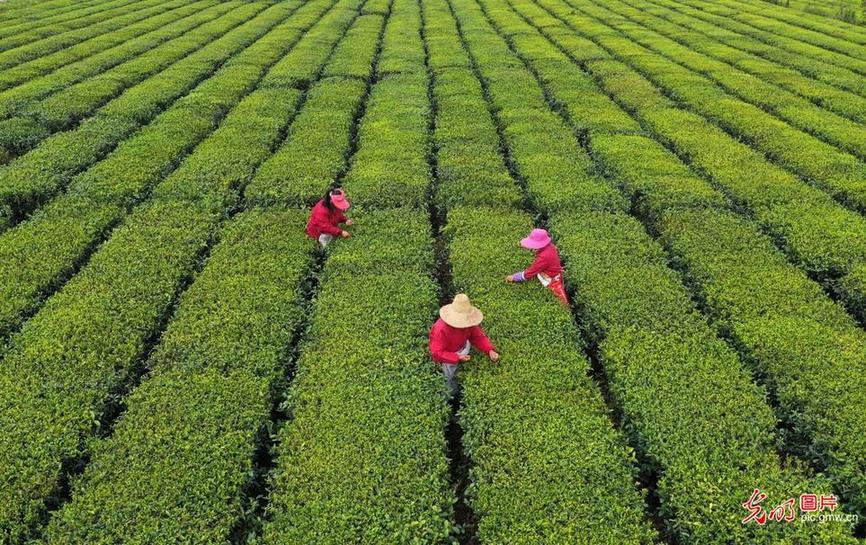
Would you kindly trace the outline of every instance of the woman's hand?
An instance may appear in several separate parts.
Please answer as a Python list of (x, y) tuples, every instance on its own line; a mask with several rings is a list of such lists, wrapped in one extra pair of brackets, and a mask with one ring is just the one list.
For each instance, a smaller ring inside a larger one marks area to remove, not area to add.
[(492, 362), (496, 363), (500, 360), (500, 356), (495, 350), (491, 350), (488, 354), (489, 357)]
[(347, 219), (344, 225), (351, 226), (353, 225), (353, 221), (351, 219)]
[(351, 236), (349, 232), (344, 230), (341, 233), (341, 237), (343, 238), (347, 238)]
[(468, 355), (458, 355), (460, 363), (461, 362), (466, 362), (470, 361), (471, 357)]

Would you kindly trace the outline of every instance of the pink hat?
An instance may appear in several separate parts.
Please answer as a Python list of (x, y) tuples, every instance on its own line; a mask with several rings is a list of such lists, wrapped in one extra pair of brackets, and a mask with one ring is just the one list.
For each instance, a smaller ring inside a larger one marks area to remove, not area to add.
[(537, 228), (532, 230), (529, 236), (521, 240), (520, 244), (525, 248), (535, 250), (542, 249), (551, 243), (551, 239), (547, 231), (543, 229)]
[(349, 209), (350, 205), (348, 201), (345, 196), (345, 191), (337, 189), (339, 190), (332, 191), (330, 194), (331, 203), (338, 209), (342, 211)]

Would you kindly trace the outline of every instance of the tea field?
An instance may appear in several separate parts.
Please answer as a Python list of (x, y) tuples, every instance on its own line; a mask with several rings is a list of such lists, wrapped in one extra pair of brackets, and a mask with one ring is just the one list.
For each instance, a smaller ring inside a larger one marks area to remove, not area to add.
[[(866, 535), (866, 27), (761, 0), (11, 0), (0, 4), (0, 545), (324, 544), (645, 545), (858, 544)], [(461, 394), (452, 401), (427, 349), (427, 335), (439, 307), (464, 291), (485, 314), (484, 326), (502, 357), (498, 365), (477, 354), (460, 368)], [(502, 280), (532, 261), (517, 242), (534, 227), (548, 228), (564, 260), (569, 309), (536, 283), (514, 287)], [(352, 201), (350, 236), (320, 251), (304, 232), (311, 205), (338, 184)]]

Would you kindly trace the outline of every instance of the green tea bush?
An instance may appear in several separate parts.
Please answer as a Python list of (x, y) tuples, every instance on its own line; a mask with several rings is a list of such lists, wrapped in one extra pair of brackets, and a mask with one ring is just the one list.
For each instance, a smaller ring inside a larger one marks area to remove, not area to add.
[[(666, 27), (659, 31), (650, 27), (636, 17), (642, 13), (638, 10), (611, 6), (602, 10), (591, 9), (593, 14), (606, 19), (616, 15), (627, 17), (628, 23), (614, 23), (615, 27), (625, 36), (678, 65), (675, 71), (680, 71), (682, 66), (707, 77), (707, 81), (702, 84), (700, 103), (715, 95), (722, 100), (731, 100), (731, 95), (768, 112), (746, 116), (756, 118), (747, 124), (741, 121), (726, 123), (731, 126), (753, 127), (759, 125), (778, 126), (781, 120), (817, 138), (809, 139), (810, 145), (829, 150), (831, 154), (839, 154), (835, 147), (861, 158), (864, 156), (863, 129), (856, 121), (840, 116), (774, 84), (695, 50), (690, 42), (682, 43), (679, 29)], [(780, 132), (765, 144), (761, 137), (755, 139), (756, 144), (785, 148), (781, 139), (786, 132), (790, 138), (801, 140), (803, 136), (782, 122)], [(853, 100), (863, 103), (863, 98), (850, 95)], [(725, 120), (730, 116), (730, 109), (725, 109)], [(839, 103), (847, 103), (848, 99), (844, 97)], [(817, 139), (833, 145), (828, 147)], [(707, 85), (710, 81), (720, 86)], [(789, 159), (794, 160), (793, 155), (788, 155)], [(762, 137), (764, 131), (757, 131)], [(699, 43), (707, 40), (697, 39)], [(690, 93), (695, 90), (690, 86)]]
[(322, 19), (324, 24), (311, 29), (303, 41), (273, 67), (261, 82), (263, 87), (285, 88), (292, 87), (305, 88), (322, 70), (322, 65), (327, 61), (340, 38), (359, 15), (358, 9), (362, 2), (357, 0), (345, 5), (340, 5), (331, 10)]
[[(97, 444), (87, 470), (75, 484), (72, 501), (52, 518), (45, 543), (91, 543), (117, 540), (160, 539), (183, 535), (194, 544), (226, 540), (244, 512), (241, 492), (253, 477), (252, 465), (260, 434), (269, 421), (274, 388), (283, 375), (283, 357), (301, 317), (301, 283), (310, 265), (312, 248), (303, 231), (307, 211), (292, 208), (242, 212), (222, 229), (220, 239), (205, 268), (181, 299), (178, 310), (148, 365), (154, 375), (135, 390), (111, 438)], [(156, 467), (152, 460), (172, 460), (172, 467)], [(108, 513), (100, 508), (105, 505), (114, 506)]]
[(795, 471), (780, 469), (775, 446), (775, 419), (762, 390), (756, 386), (734, 353), (715, 335), (694, 308), (676, 274), (666, 267), (666, 258), (631, 218), (598, 214), (591, 217), (554, 219), (553, 225), (571, 265), (567, 271), (577, 290), (578, 303), (585, 309), (586, 326), (598, 344), (599, 358), (606, 372), (614, 399), (622, 407), (627, 428), (645, 456), (643, 470), (659, 472), (658, 492), (669, 531), (689, 543), (774, 543), (786, 536), (810, 536), (814, 539), (846, 539), (846, 528), (773, 527), (756, 529), (741, 525), (741, 497), (748, 498), (757, 481), (765, 492), (779, 500), (799, 494), (801, 489), (830, 488), (823, 479), (807, 479)]
[(152, 332), (169, 309), (173, 295), (182, 279), (194, 271), (197, 256), (207, 241), (213, 218), (182, 202), (151, 204), (120, 228), (78, 275), (47, 301), (43, 307), (13, 339), (0, 368), (0, 422), (3, 428), (0, 476), (6, 491), (0, 501), (0, 533), (13, 541), (21, 539), (40, 518), (45, 502), (55, 492), (64, 462), (82, 456), (87, 449), (87, 440), (99, 427), (100, 414), (129, 377)]
[(863, 379), (856, 366), (866, 355), (866, 335), (843, 310), (824, 295), (820, 287), (791, 265), (748, 223), (730, 214), (706, 211), (672, 215), (664, 220), (665, 240), (683, 261), (717, 323), (743, 347), (775, 392), (783, 418), (791, 422), (794, 436), (809, 438), (805, 456), (826, 468), (837, 490), (844, 491), (851, 511), (862, 512), (866, 507), (866, 485), (862, 470), (866, 463), (866, 434), (859, 408), (866, 406)]
[[(44, 3), (37, 6), (30, 5), (31, 11), (27, 13), (20, 9), (16, 10), (11, 8), (22, 8), (26, 6), (19, 4), (3, 4), (4, 18), (9, 14), (9, 24), (0, 29), (0, 51), (15, 46), (20, 39), (30, 37), (49, 35), (57, 28), (74, 28), (75, 23), (85, 25), (89, 23), (86, 17), (99, 11), (125, 4), (123, 0), (108, 2), (98, 2), (94, 0), (83, 2), (71, 2), (65, 0), (65, 5), (59, 6), (48, 3)], [(17, 12), (20, 16), (16, 19), (12, 18), (11, 12)], [(75, 19), (86, 19), (82, 22), (76, 23)], [(34, 19), (33, 15), (41, 15)]]
[(239, 501), (239, 486), (251, 473), (256, 435), (269, 413), (266, 381), (249, 373), (239, 372), (224, 374), (214, 370), (204, 370), (198, 373), (167, 372), (146, 381), (129, 396), (127, 410), (109, 440), (97, 443), (87, 472), (74, 483), (74, 500), (55, 513), (39, 543), (68, 545), (139, 541), (154, 543), (182, 542), (201, 545), (226, 541), (244, 506)]
[(379, 81), (373, 88), (367, 106), (365, 116), (358, 135), (359, 147), (344, 183), (346, 189), (357, 204), (367, 207), (425, 206), (430, 174), (427, 162), (429, 147), (427, 128), (430, 111), (427, 95), (427, 78), (425, 73), (392, 74)]
[[(635, 219), (620, 212), (579, 213), (567, 210), (551, 214), (551, 230), (559, 236), (559, 246), (568, 260), (567, 275), (574, 285), (584, 327), (589, 332), (632, 441), (643, 454), (643, 470), (661, 475), (658, 484), (662, 516), (667, 520), (668, 530), (687, 543), (771, 543), (786, 539), (846, 539), (846, 528), (808, 528), (782, 527), (753, 529), (740, 523), (739, 497), (748, 497), (758, 480), (778, 499), (795, 495), (803, 488), (830, 489), (826, 480), (806, 478), (797, 470), (781, 469), (775, 447), (775, 419), (761, 388), (757, 387), (735, 354), (710, 327), (694, 306), (677, 274), (667, 266), (666, 255)], [(504, 19), (514, 31), (525, 31), (514, 16), (500, 10), (484, 13), (459, 1), (458, 17), (484, 25), (487, 13), (496, 23)], [(489, 78), (492, 95), (515, 93), (513, 83), (522, 69), (516, 68)], [(529, 194), (534, 191), (531, 177), (526, 177)], [(716, 482), (711, 488), (701, 483)], [(519, 167), (519, 154), (514, 152)]]
[[(752, 13), (759, 13), (770, 18), (780, 20), (795, 26), (813, 30), (855, 42), (861, 45), (866, 44), (866, 38), (860, 29), (832, 19), (832, 15), (824, 14), (823, 18), (804, 17), (802, 13), (786, 10), (760, 10), (760, 3), (747, 2), (736, 4), (743, 10)], [(858, 2), (850, 2), (844, 1), (836, 3), (840, 6), (853, 9)], [(805, 8), (800, 7), (803, 12), (808, 13)]]
[[(777, 237), (804, 268), (820, 277), (828, 278), (841, 274), (866, 257), (866, 224), (860, 215), (842, 208), (821, 192), (803, 183), (789, 173), (769, 163), (758, 153), (733, 139), (697, 115), (678, 109), (646, 80), (620, 62), (608, 61), (587, 61), (584, 66), (608, 92), (649, 127), (655, 137), (671, 146), (694, 167), (707, 176), (740, 206), (750, 209), (757, 219)], [(586, 24), (570, 14), (561, 5), (542, 0), (555, 13), (572, 24)], [(585, 52), (593, 59), (598, 55), (588, 47), (568, 51), (582, 64)], [(550, 38), (558, 42), (558, 38), (548, 34)]]
[[(6, 446), (0, 476), (10, 492), (0, 504), (0, 531), (11, 536), (24, 536), (39, 519), (47, 499), (56, 488), (63, 461), (86, 455), (104, 410), (140, 364), (139, 359), (169, 314), (174, 297), (192, 274), (226, 212), (213, 204), (231, 202), (230, 194), (240, 190), (270, 150), (283, 122), (291, 117), (280, 108), (293, 108), (294, 102), (268, 95), (251, 95), (213, 136), (225, 145), (220, 156), (225, 169), (216, 179), (204, 176), (215, 161), (200, 162), (198, 158), (217, 152), (208, 141), (185, 165), (161, 185), (153, 200), (135, 211), (90, 260), (87, 266), (50, 299), (14, 338), (4, 360), (0, 383), (7, 387), (0, 398), (0, 420), (10, 427), (23, 413), (35, 416), (2, 440)], [(204, 105), (221, 105), (230, 94), (224, 86), (215, 86), (211, 101), (204, 92), (190, 98), (194, 112), (202, 114)], [(226, 65), (227, 88), (247, 89), (233, 78), (255, 65)], [(263, 68), (280, 58), (259, 53), (251, 59)], [(270, 129), (271, 138), (250, 139), (249, 130)], [(181, 189), (198, 182), (199, 191), (192, 196)], [(55, 339), (64, 339), (63, 347), (55, 344)], [(283, 40), (286, 51), (293, 45)], [(191, 106), (184, 101), (178, 108)], [(24, 370), (35, 366), (33, 373)]]
[(117, 20), (123, 20), (124, 16), (134, 13), (137, 8), (154, 6), (156, 2), (140, 2), (136, 0), (117, 0), (99, 5), (91, 6), (82, 12), (80, 17), (57, 24), (43, 26), (0, 39), (0, 66), (7, 68), (30, 59), (53, 52), (113, 29), (122, 28), (122, 24), (117, 27)]
[[(0, 174), (6, 182), (0, 192), (0, 203), (9, 206), (20, 220), (53, 196), (66, 185), (70, 177), (98, 161), (121, 140), (160, 113), (162, 109), (210, 74), (229, 58), (250, 45), (291, 13), (291, 8), (278, 4), (234, 30), (227, 33), (207, 47), (181, 61), (157, 77), (135, 87), (104, 107), (74, 130), (58, 134), (50, 138), (35, 150), (0, 168)], [(242, 22), (261, 11), (262, 5), (250, 4), (231, 13), (236, 18), (236, 24)]]
[[(441, 379), (426, 354), (426, 335), (435, 309), (436, 287), (429, 275), (434, 261), (431, 233), (422, 195), (415, 201), (420, 208), (373, 200), (388, 186), (360, 185), (360, 173), (385, 162), (385, 157), (374, 149), (380, 142), (397, 155), (390, 165), (406, 159), (404, 172), (418, 183), (419, 193), (430, 183), (426, 157), (426, 81), (417, 76), (391, 75), (376, 83), (360, 127), (360, 148), (351, 161), (346, 187), (355, 205), (353, 237), (334, 243), (320, 277), (321, 287), (313, 308), (310, 328), (305, 338), (287, 406), (293, 417), (279, 433), (278, 462), (264, 533), (264, 543), (306, 542), (327, 543), (445, 542), (451, 530), (451, 508), (454, 492), (449, 483), (443, 431), (448, 414)], [(408, 28), (402, 21), (418, 6), (400, 0), (393, 5), (384, 40)], [(409, 138), (402, 149), (392, 137), (386, 109), (389, 105)], [(403, 107), (389, 93), (398, 91), (397, 83), (408, 83), (411, 103)], [(413, 40), (421, 42), (417, 26)]]
[[(15, 4), (11, 6), (7, 4), (0, 6), (0, 12), (9, 23), (9, 26), (17, 25), (27, 20), (35, 14), (40, 13), (46, 19), (58, 16), (68, 11), (72, 11), (85, 6), (91, 5), (96, 2), (87, 2), (75, 3), (68, 0), (55, 0), (48, 1), (38, 6)], [(3, 35), (15, 34), (13, 32), (4, 32)]]
[[(191, 148), (215, 129), (214, 125), (246, 95), (273, 57), (259, 54), (259, 65), (242, 64), (240, 73), (229, 66), (217, 73), (193, 93), (182, 99), (132, 138), (123, 142), (110, 156), (71, 181), (67, 194), (56, 199), (39, 213), (10, 232), (0, 235), (0, 255), (10, 256), (0, 268), (0, 290), (5, 296), (0, 308), (0, 330), (5, 331), (16, 326), (27, 312), (39, 304), (41, 295), (62, 279), (112, 225), (121, 220), (129, 208), (145, 197)], [(276, 142), (299, 98), (298, 90), (260, 90), (243, 101), (168, 181), (158, 186), (157, 195), (206, 201), (209, 196), (217, 197), (206, 204), (220, 212), (237, 202), (239, 185), (246, 178), (237, 171), (262, 162)], [(280, 33), (285, 27), (277, 26), (275, 30), (287, 51), (291, 46)]]
[(107, 9), (91, 16), (85, 21), (80, 19), (75, 22), (75, 28), (71, 30), (57, 28), (48, 34), (36, 33), (29, 33), (20, 40), (6, 40), (4, 44), (5, 48), (0, 54), (0, 69), (7, 69), (28, 61), (74, 45), (91, 38), (125, 27), (146, 17), (161, 13), (176, 5), (170, 2), (161, 4), (153, 0), (143, 0), (139, 1), (126, 0), (115, 3), (111, 9)]
[(275, 207), (270, 209), (255, 209), (242, 212), (233, 218), (220, 231), (217, 243), (205, 267), (181, 298), (174, 318), (163, 335), (149, 365), (155, 373), (178, 370), (191, 373), (214, 370), (227, 374), (240, 371), (249, 372), (272, 383), (281, 378), (284, 353), (301, 318), (300, 302), (305, 295), (302, 284), (311, 266), (313, 247), (303, 231), (307, 216), (307, 210)]
[(471, 64), (469, 57), (463, 48), (457, 30), (455, 22), (450, 12), (448, 5), (440, 2), (431, 3), (426, 2), (421, 5), (424, 22), (423, 32), (428, 56), (427, 63), (429, 68), (435, 73), (441, 72), (448, 68), (454, 68), (471, 69)]
[[(577, 0), (569, 0), (569, 4), (590, 15), (591, 24), (581, 29), (582, 33), (594, 39), (619, 60), (626, 59), (625, 62), (666, 92), (675, 96), (677, 100), (716, 122), (791, 170), (813, 181), (841, 200), (861, 210), (866, 208), (866, 164), (849, 154), (842, 152), (810, 135), (795, 129), (757, 107), (729, 96), (725, 91), (707, 79), (653, 52), (630, 39), (635, 34), (629, 32), (612, 36), (597, 33), (595, 29), (607, 24), (603, 21), (610, 18), (610, 12)], [(842, 146), (861, 154), (864, 140), (859, 125), (826, 112), (816, 112), (815, 107), (778, 89), (774, 93), (765, 88), (764, 106), (770, 108), (769, 101), (782, 101), (772, 108), (784, 118), (800, 120), (800, 126), (828, 137)], [(730, 78), (744, 94), (758, 92), (757, 84), (748, 79), (731, 74)], [(676, 46), (677, 59), (681, 59), (684, 48)], [(721, 78), (720, 72), (716, 70), (713, 77)], [(701, 59), (700, 64), (707, 65), (707, 59)]]
[[(866, 54), (856, 48), (851, 48), (850, 40), (834, 36), (825, 32), (817, 32), (799, 25), (794, 25), (753, 10), (739, 8), (739, 4), (722, 1), (719, 5), (731, 7), (737, 7), (742, 10), (732, 19), (744, 22), (750, 26), (776, 35), (792, 38), (798, 41), (813, 44), (829, 51), (859, 59), (866, 59)], [(840, 15), (844, 15), (846, 9), (843, 5), (840, 9)]]
[(0, 88), (4, 89), (39, 77), (54, 70), (91, 56), (100, 54), (104, 51), (158, 29), (177, 20), (214, 5), (205, 3), (197, 5), (187, 0), (180, 0), (160, 6), (165, 10), (143, 10), (143, 15), (138, 22), (114, 30), (53, 53), (40, 56), (32, 60), (4, 70), (0, 83)]
[(378, 271), (401, 270), (406, 269), (419, 272), (428, 272), (434, 269), (433, 252), (433, 241), (430, 235), (429, 218), (417, 209), (401, 207), (392, 209), (372, 210), (360, 210), (350, 213), (357, 223), (352, 227), (353, 237), (364, 238), (364, 244), (348, 245), (340, 251), (329, 254), (327, 260), (327, 267), (321, 279), (326, 280), (329, 274), (347, 275), (351, 274), (366, 275)]
[[(666, 0), (657, 0), (664, 15), (672, 20), (719, 40), (727, 45), (743, 49), (763, 58), (794, 68), (808, 76), (830, 85), (862, 95), (864, 86), (861, 75), (849, 69), (824, 62), (812, 54), (802, 54), (775, 46), (752, 36), (732, 31), (729, 27), (732, 23), (730, 19), (716, 16), (703, 10), (698, 10), (684, 4), (680, 5)], [(737, 25), (735, 20), (732, 25)]]
[[(729, 65), (801, 96), (821, 107), (859, 122), (866, 121), (866, 98), (811, 78), (797, 70), (776, 61), (766, 60), (755, 54), (726, 44), (718, 36), (705, 34), (693, 26), (687, 26), (687, 22), (676, 18), (676, 12), (658, 7), (650, 12), (639, 9), (629, 9), (625, 12), (630, 19), (659, 32), (695, 51), (721, 61)], [(638, 7), (630, 3), (630, 7)]]
[(46, 140), (43, 145), (0, 169), (0, 175), (4, 180), (4, 184), (0, 190), (0, 202), (11, 209), (16, 222), (21, 220), (56, 194), (72, 175), (80, 171), (82, 167), (97, 162), (101, 157), (104, 149), (110, 149), (121, 139), (136, 128), (135, 124), (124, 120), (94, 117), (81, 124), (76, 130), (55, 135)]
[[(288, 403), (293, 419), (279, 432), (278, 467), (268, 509), (270, 522), (265, 526), (264, 543), (308, 542), (343, 543), (445, 542), (451, 528), (450, 518), (454, 492), (449, 484), (443, 429), (448, 415), (442, 380), (426, 355), (426, 334), (435, 309), (436, 289), (428, 274), (433, 258), (429, 228), (424, 215), (404, 213), (406, 221), (391, 223), (391, 217), (402, 212), (372, 211), (357, 217), (357, 235), (334, 246), (323, 273), (323, 283), (313, 308), (311, 326), (305, 339)], [(368, 245), (385, 243), (393, 260), (384, 263)], [(412, 245), (411, 240), (423, 241), (422, 245)]]
[[(361, 16), (349, 30), (346, 37), (335, 50), (324, 71), (325, 77), (310, 88), (303, 109), (293, 123), (285, 142), (262, 166), (246, 192), (247, 201), (256, 205), (287, 203), (302, 206), (310, 206), (318, 200), (328, 186), (342, 174), (346, 157), (352, 143), (352, 129), (368, 90), (368, 84), (345, 76), (354, 76), (365, 79), (372, 78), (374, 56), (384, 19)], [(369, 24), (378, 19), (379, 28)], [(338, 74), (348, 70), (344, 77)], [(348, 54), (357, 48), (353, 56)]]
[(856, 58), (804, 41), (802, 34), (795, 37), (762, 29), (752, 24), (752, 21), (747, 22), (731, 16), (731, 9), (715, 3), (708, 4), (704, 2), (692, 0), (683, 3), (683, 8), (687, 8), (689, 14), (704, 12), (709, 20), (720, 23), (723, 28), (729, 29), (764, 43), (771, 44), (784, 51), (810, 57), (815, 61), (848, 69), (862, 74), (866, 72), (866, 62), (860, 58)]
[(424, 72), (426, 68), (423, 40), (418, 38), (421, 31), (421, 3), (408, 0), (395, 0), (392, 5), (391, 12), (388, 22), (388, 30), (385, 35), (382, 47), (382, 57), (380, 64), (384, 74), (393, 72), (400, 73), (408, 72), (415, 73)]
[(384, 26), (385, 17), (378, 15), (362, 15), (357, 20), (336, 49), (323, 74), (324, 77), (334, 76), (351, 77), (367, 80), (370, 76), (372, 60), (379, 42), (379, 36)]
[(502, 283), (503, 275), (525, 267), (532, 256), (515, 243), (533, 227), (528, 214), (474, 205), (449, 208), (446, 234), (456, 290), (468, 292), (486, 315), (484, 326), (501, 355), (501, 362), (493, 365), (480, 355), (477, 360), (460, 365), (464, 396), (460, 416), (466, 453), (472, 461), (470, 499), (479, 522), (478, 535), (483, 542), (512, 543), (652, 543), (654, 533), (644, 517), (642, 496), (635, 487), (634, 455), (620, 434), (613, 429), (597, 386), (588, 376), (589, 364), (580, 349), (579, 335), (568, 311), (546, 290), (535, 284), (517, 287)]
[[(594, 154), (637, 204), (656, 231), (682, 261), (691, 279), (705, 296), (705, 303), (724, 332), (733, 338), (773, 387), (783, 411), (794, 423), (794, 432), (813, 441), (809, 458), (818, 457), (821, 465), (829, 467), (837, 490), (848, 490), (852, 509), (859, 510), (861, 487), (854, 476), (862, 462), (850, 459), (852, 453), (863, 449), (858, 444), (863, 433), (850, 424), (844, 408), (863, 404), (851, 398), (860, 395), (856, 379), (845, 378), (852, 366), (848, 360), (866, 348), (866, 341), (850, 318), (824, 295), (820, 287), (791, 265), (750, 223), (738, 220), (720, 208), (727, 208), (723, 197), (696, 176), (688, 176), (688, 170), (655, 141), (641, 137), (592, 134), (589, 139)], [(823, 350), (790, 342), (786, 337), (796, 319)], [(691, 182), (678, 184), (676, 199), (670, 200), (669, 176), (679, 181), (691, 177)], [(841, 405), (824, 412), (823, 399), (839, 396)], [(806, 391), (813, 393), (828, 388), (823, 396), (804, 395), (803, 380), (812, 381)], [(817, 361), (829, 362), (825, 370), (815, 370)], [(839, 394), (840, 383), (851, 385), (846, 394)], [(684, 250), (678, 239), (693, 237)], [(828, 429), (827, 435), (815, 425), (818, 420)]]
[(320, 199), (325, 189), (340, 173), (344, 167), (344, 160), (350, 145), (350, 129), (366, 90), (365, 83), (349, 79), (327, 78), (310, 87), (304, 107), (290, 129), (285, 143), (261, 166), (255, 178), (247, 188), (246, 195), (249, 202), (258, 205), (284, 203), (307, 207)]
[[(62, 128), (72, 125), (63, 125), (85, 117), (123, 90), (158, 72), (228, 31), (243, 20), (232, 17), (224, 4), (202, 11), (195, 16), (163, 27), (153, 34), (164, 38), (162, 43), (153, 39), (132, 40), (118, 47), (119, 53), (112, 55), (113, 49), (61, 68), (41, 78), (34, 79), (1, 92), (0, 116), (21, 116), (36, 120), (55, 128)], [(136, 56), (142, 46), (153, 48)], [(104, 66), (109, 60), (117, 66)]]
[(412, 0), (395, 0), (391, 12), (388, 22), (388, 29), (383, 40), (381, 57), (378, 64), (378, 73), (383, 76), (394, 73), (401, 74), (411, 73), (420, 75), (425, 72), (425, 54), (422, 42), (419, 38), (421, 13), (419, 3)]
[(17, 117), (0, 121), (0, 149), (4, 155), (4, 160), (0, 161), (0, 165), (8, 162), (14, 157), (24, 154), (50, 135), (50, 130), (43, 126), (36, 120), (24, 117)]
[(369, 15), (373, 14), (386, 16), (390, 13), (390, 8), (391, 0), (368, 0), (363, 6), (361, 10), (363, 15)]
[(439, 195), (443, 207), (448, 208), (457, 204), (510, 208), (519, 206), (522, 200), (519, 190), (503, 165), (499, 150), (499, 139), (482, 97), (482, 90), (472, 71), (464, 68), (447, 68), (435, 72), (435, 84), (434, 93), (438, 106), (438, 112), (435, 133), (438, 153)]
[(626, 207), (626, 203), (619, 193), (596, 179), (591, 159), (581, 149), (572, 132), (544, 102), (544, 96), (529, 73), (523, 70), (519, 59), (513, 58), (504, 42), (494, 35), (475, 30), (469, 20), (464, 31), (485, 79), (491, 84), (509, 80), (512, 91), (508, 93), (492, 93), (491, 99), (503, 126), (503, 133), (522, 175), (532, 187), (531, 196), (537, 207), (550, 212), (563, 209), (600, 210), (618, 210)]
[[(208, 45), (246, 21), (248, 17), (234, 18), (233, 11), (222, 17), (202, 26), (193, 32), (170, 41), (141, 56), (129, 60), (105, 72), (44, 99), (24, 112), (58, 126), (65, 116), (74, 119), (86, 116), (126, 89), (135, 97), (127, 98), (125, 94), (110, 103), (118, 105), (113, 111), (114, 116), (126, 112), (137, 119), (153, 109), (155, 104), (170, 103), (173, 96), (166, 97), (164, 93), (173, 89), (168, 83), (176, 80), (182, 82), (182, 74), (188, 70), (204, 68), (207, 55), (204, 51)], [(184, 58), (188, 59), (180, 62), (180, 69), (174, 64)], [(150, 101), (145, 98), (151, 95)]]
[[(578, 334), (569, 314), (545, 290), (507, 286), (501, 281), (503, 275), (525, 267), (531, 255), (514, 244), (533, 227), (529, 215), (505, 208), (519, 205), (519, 190), (505, 168), (493, 119), (487, 111), (481, 87), (468, 67), (453, 67), (452, 59), (467, 58), (446, 2), (425, 2), (426, 35), (431, 59), (442, 59), (434, 66), (434, 93), (438, 106), (435, 135), (440, 176), (438, 192), (449, 221), (445, 231), (455, 289), (468, 292), (487, 315), (484, 326), (503, 355), (502, 364), (474, 363), (461, 365), (464, 400), (460, 415), (466, 453), (472, 461), (470, 502), (479, 521), (479, 538), (484, 541), (517, 543), (595, 541), (606, 539), (616, 543), (648, 543), (653, 533), (642, 517), (642, 499), (633, 484), (632, 453), (611, 426), (595, 384), (587, 376), (588, 364), (574, 342)], [(481, 197), (487, 191), (494, 195), (489, 200)]]

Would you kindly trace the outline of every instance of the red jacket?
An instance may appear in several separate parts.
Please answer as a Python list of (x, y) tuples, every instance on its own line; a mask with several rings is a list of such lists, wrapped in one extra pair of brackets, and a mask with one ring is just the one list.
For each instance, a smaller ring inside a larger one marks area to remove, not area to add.
[(533, 263), (522, 274), (524, 280), (529, 280), (536, 277), (540, 272), (552, 278), (562, 273), (563, 269), (558, 252), (555, 246), (552, 243), (537, 251)]
[(456, 328), (447, 324), (440, 318), (433, 324), (429, 337), (429, 349), (434, 361), (438, 363), (445, 363), (454, 364), (459, 362), (459, 357), (456, 352), (462, 349), (468, 340), (477, 349), (486, 354), (495, 349), (491, 342), (480, 326), (465, 328)]
[(317, 239), (322, 234), (327, 234), (335, 236), (339, 236), (343, 233), (340, 224), (347, 222), (349, 220), (342, 211), (335, 209), (332, 211), (325, 206), (324, 200), (320, 200), (312, 209), (310, 218), (306, 227), (306, 233), (310, 238)]

